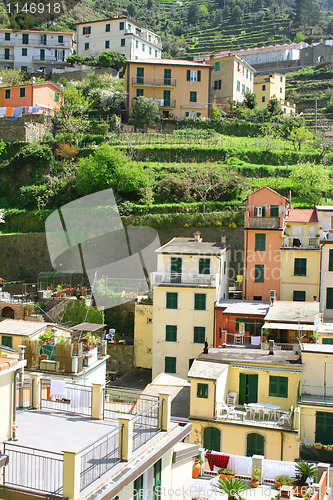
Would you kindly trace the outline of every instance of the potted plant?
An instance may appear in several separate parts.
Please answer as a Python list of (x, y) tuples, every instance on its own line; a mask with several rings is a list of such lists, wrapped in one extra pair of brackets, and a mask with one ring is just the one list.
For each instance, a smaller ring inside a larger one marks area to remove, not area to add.
[(314, 448), (320, 450), (322, 448), (322, 444), (318, 442), (319, 443), (315, 443), (314, 446)]
[(218, 473), (220, 478), (229, 479), (232, 477), (236, 476), (235, 475), (232, 470), (231, 467), (225, 467), (227, 468), (222, 468), (218, 470)]
[(114, 336), (114, 344), (119, 344), (120, 336), (118, 332), (116, 332)]
[(317, 467), (301, 459), (295, 466), (296, 474), (296, 478), (293, 482), (295, 496), (301, 497), (305, 494), (309, 485), (308, 480), (311, 480), (318, 472)]
[(283, 485), (287, 485), (292, 486), (293, 484), (293, 479), (288, 475), (279, 475), (275, 477), (275, 485), (276, 489), (278, 489)]
[(253, 468), (252, 473), (251, 482), (251, 486), (254, 488), (258, 487), (261, 481), (261, 468), (258, 466)]
[(44, 345), (52, 344), (54, 340), (54, 333), (52, 332), (45, 332), (39, 336), (39, 341)]
[(220, 478), (217, 485), (218, 490), (228, 496), (228, 500), (242, 500), (241, 493), (250, 488), (243, 480), (233, 477), (229, 478), (231, 479)]
[(323, 449), (326, 450), (328, 449), (328, 445), (322, 445)]
[(40, 354), (39, 359), (42, 360), (48, 360), (49, 358), (50, 357), (46, 354)]
[(201, 461), (198, 457), (197, 459), (195, 459), (192, 470), (192, 478), (197, 478), (199, 475), (201, 471)]

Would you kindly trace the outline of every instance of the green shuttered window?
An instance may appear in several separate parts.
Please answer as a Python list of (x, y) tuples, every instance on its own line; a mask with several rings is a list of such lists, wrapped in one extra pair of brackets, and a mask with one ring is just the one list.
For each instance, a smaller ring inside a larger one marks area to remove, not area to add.
[(270, 376), (269, 379), (269, 396), (276, 397), (282, 397), (287, 398), (288, 396), (288, 377), (278, 376)]

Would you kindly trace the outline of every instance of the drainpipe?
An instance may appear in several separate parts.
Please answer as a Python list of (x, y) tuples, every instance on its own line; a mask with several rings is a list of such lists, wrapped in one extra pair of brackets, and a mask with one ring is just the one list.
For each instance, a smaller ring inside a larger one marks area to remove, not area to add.
[[(21, 384), (20, 383), (19, 394), (19, 408), (22, 408), (23, 406), (23, 391), (24, 371), (24, 366), (21, 367), (19, 374), (19, 381)], [(19, 357), (20, 361), (24, 360), (25, 355), (25, 351), (26, 345), (19, 345), (20, 351)]]
[(283, 431), (281, 431), (281, 456), (280, 460), (283, 461), (284, 444), (283, 435)]
[(327, 380), (327, 355), (325, 358), (325, 362), (324, 379), (324, 396), (326, 402), (326, 392), (327, 386), (326, 388)]
[(14, 373), (13, 388), (14, 392), (13, 397), (12, 420), (11, 438), (9, 439), (12, 441), (17, 441), (16, 432), (17, 427), (16, 424), (16, 407), (17, 399), (16, 395), (17, 387), (17, 376), (21, 369), (17, 369)]

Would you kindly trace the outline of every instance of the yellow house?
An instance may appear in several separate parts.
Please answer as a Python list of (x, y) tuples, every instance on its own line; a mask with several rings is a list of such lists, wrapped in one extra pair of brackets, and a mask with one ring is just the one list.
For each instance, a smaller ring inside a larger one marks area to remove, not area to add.
[[(19, 360), (8, 357), (0, 357), (0, 400), (1, 404), (0, 421), (0, 448), (2, 441), (12, 438), (12, 428), (14, 416), (13, 412), (16, 372), (24, 367), (27, 361), (23, 360)], [(1, 464), (0, 466), (0, 472), (1, 470)]]
[(152, 372), (153, 379), (162, 371), (185, 379), (192, 361), (203, 351), (206, 341), (210, 346), (214, 345), (214, 312), (215, 302), (220, 298), (228, 298), (228, 277), (229, 247), (224, 241), (220, 243), (210, 242), (203, 242), (199, 232), (192, 238), (174, 238), (156, 251), (158, 256), (157, 265), (157, 272), (152, 274), (153, 296), (153, 349)]
[(292, 300), (297, 301), (319, 301), (320, 263), (321, 257), (319, 225), (316, 209), (290, 209), (284, 220), (283, 243), (281, 250), (281, 267), (280, 296), (281, 300), (288, 301)]
[(331, 323), (323, 323), (318, 326), (318, 327), (316, 331), (317, 341), (318, 344), (333, 344), (333, 324)]
[(44, 333), (50, 332), (53, 330), (56, 336), (70, 337), (70, 330), (53, 323), (37, 322), (20, 320), (6, 319), (0, 323), (0, 343), (5, 346), (15, 349), (17, 353), (20, 352), (19, 345), (24, 344), (26, 340), (38, 340), (39, 336)]
[(135, 61), (127, 61), (124, 69), (125, 88), (127, 94), (127, 113), (132, 114), (134, 105), (138, 97), (142, 96), (153, 99), (159, 103), (160, 113), (164, 118), (210, 118), (210, 74), (213, 67), (206, 64), (183, 60), (162, 59), (156, 60), (142, 59)]
[(321, 239), (321, 261), (320, 276), (321, 280), (320, 285), (320, 298), (321, 308), (323, 315), (324, 322), (325, 321), (333, 322), (333, 230), (330, 230), (325, 239)]
[(299, 403), (301, 424), (301, 457), (312, 460), (316, 456), (318, 461), (332, 461), (327, 457), (318, 457), (317, 452), (314, 448), (314, 443), (320, 443), (323, 445), (333, 445), (332, 431), (333, 425), (333, 389), (332, 385), (333, 371), (333, 345), (307, 344), (302, 344), (302, 357), (304, 369), (301, 394)]
[(297, 404), (302, 372), (302, 365), (298, 354), (292, 351), (273, 351), (232, 347), (233, 348), (210, 348), (208, 354), (202, 354), (194, 362), (188, 374), (191, 384), (190, 420), (192, 424), (192, 430), (189, 441), (202, 445), (205, 449), (246, 456), (262, 455), (269, 459), (291, 461), (298, 457), (299, 429), (299, 415)]
[(77, 23), (76, 28), (76, 42), (77, 54), (87, 57), (97, 57), (105, 50), (121, 53), (129, 60), (148, 58), (160, 59), (162, 49), (161, 38), (156, 33), (127, 17), (116, 17), (107, 19)]
[(244, 95), (246, 91), (253, 92), (254, 75), (255, 71), (252, 66), (238, 56), (229, 54), (228, 56), (211, 59), (209, 63), (213, 65), (214, 69), (212, 73), (212, 103), (227, 110), (228, 104), (228, 99), (240, 102), (244, 101)]
[(138, 300), (138, 301), (135, 305), (134, 328), (134, 367), (152, 369), (152, 356), (153, 334), (153, 303), (149, 304)]
[(280, 102), (283, 113), (287, 115), (296, 115), (296, 105), (292, 103), (285, 101), (285, 83), (286, 79), (285, 75), (274, 73), (273, 74), (255, 75), (254, 80), (253, 91), (256, 96), (259, 109), (264, 109), (272, 98), (277, 98)]

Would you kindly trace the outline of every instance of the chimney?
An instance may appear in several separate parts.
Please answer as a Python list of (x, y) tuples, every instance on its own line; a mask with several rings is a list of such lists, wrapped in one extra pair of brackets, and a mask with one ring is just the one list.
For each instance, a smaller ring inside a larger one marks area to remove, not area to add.
[(274, 355), (274, 340), (269, 340), (269, 355)]
[(195, 241), (200, 242), (198, 243), (202, 242), (201, 233), (198, 231), (197, 230), (194, 234), (194, 237)]
[(226, 235), (224, 232), (221, 236), (221, 243), (226, 244)]

